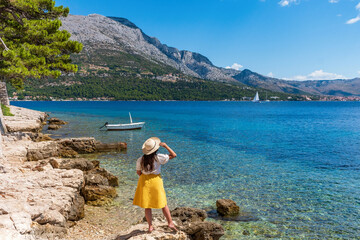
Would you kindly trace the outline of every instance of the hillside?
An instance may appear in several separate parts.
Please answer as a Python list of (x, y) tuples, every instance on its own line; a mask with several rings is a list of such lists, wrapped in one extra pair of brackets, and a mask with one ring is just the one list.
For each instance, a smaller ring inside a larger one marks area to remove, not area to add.
[[(122, 18), (109, 18), (94, 14), (87, 16), (70, 16), (63, 20), (63, 27), (72, 33), (72, 39), (82, 42), (85, 47), (81, 53), (72, 56), (72, 61), (79, 65), (79, 71), (75, 74), (62, 75), (59, 79), (33, 80), (28, 80), (25, 85), (25, 91), (17, 93), (18, 99), (93, 99), (128, 100), (220, 100), (231, 99), (240, 100), (252, 98), (257, 90), (264, 99), (266, 94), (278, 97), (278, 99), (285, 100), (289, 98), (289, 94), (276, 93), (257, 88), (247, 86), (229, 77), (240, 71), (224, 69), (216, 67), (205, 57), (199, 54), (186, 51), (180, 51), (162, 44), (156, 39), (146, 35), (132, 23)], [(291, 96), (291, 100), (303, 100), (302, 96)], [(14, 89), (9, 86), (9, 96), (13, 95)]]

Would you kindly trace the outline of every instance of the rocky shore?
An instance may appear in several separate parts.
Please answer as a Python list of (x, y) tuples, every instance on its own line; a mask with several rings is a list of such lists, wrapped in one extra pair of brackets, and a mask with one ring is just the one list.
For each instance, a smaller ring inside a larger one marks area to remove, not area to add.
[(42, 112), (11, 106), (10, 110), (16, 116), (3, 118), (8, 133), (1, 136), (0, 169), (0, 239), (146, 239), (218, 239), (225, 233), (220, 224), (203, 221), (207, 216), (206, 212), (202, 210), (189, 208), (178, 208), (170, 212), (181, 231), (173, 232), (168, 229), (164, 218), (155, 214), (154, 221), (155, 230), (150, 234), (146, 233), (147, 226), (141, 209), (131, 207), (126, 205), (120, 206), (113, 202), (113, 198), (122, 198), (117, 194), (118, 178), (105, 169), (100, 167), (99, 161), (82, 158), (80, 154), (89, 154), (110, 151), (124, 151), (127, 147), (126, 143), (121, 142), (108, 144), (101, 143), (92, 138), (77, 138), (53, 139), (48, 135), (40, 133), (46, 124), (49, 129), (58, 129), (67, 122), (54, 118), (47, 119), (48, 115)]

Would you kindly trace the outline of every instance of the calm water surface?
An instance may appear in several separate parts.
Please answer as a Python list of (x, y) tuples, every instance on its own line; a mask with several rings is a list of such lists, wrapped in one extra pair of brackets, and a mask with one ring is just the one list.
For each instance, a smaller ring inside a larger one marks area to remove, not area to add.
[[(225, 239), (360, 239), (360, 102), (275, 102), (259, 104), (244, 102), (11, 102), (15, 105), (48, 112), (53, 116), (71, 122), (53, 134), (69, 137), (92, 136), (103, 142), (125, 141), (129, 144), (127, 154), (113, 153), (99, 156), (103, 165), (121, 178), (120, 194), (127, 202), (131, 198), (136, 186), (135, 161), (141, 154), (141, 145), (148, 137), (157, 136), (164, 141), (176, 151), (178, 157), (163, 167), (163, 176), (168, 198), (171, 206), (189, 206), (212, 210), (217, 199), (228, 198), (235, 200), (244, 212), (251, 215), (253, 221), (243, 222), (226, 221), (210, 219), (221, 223), (226, 229)], [(135, 121), (145, 121), (146, 125), (142, 130), (117, 132), (98, 131), (105, 122), (116, 123), (129, 121), (128, 116), (130, 110)], [(243, 235), (247, 231), (251, 235)]]

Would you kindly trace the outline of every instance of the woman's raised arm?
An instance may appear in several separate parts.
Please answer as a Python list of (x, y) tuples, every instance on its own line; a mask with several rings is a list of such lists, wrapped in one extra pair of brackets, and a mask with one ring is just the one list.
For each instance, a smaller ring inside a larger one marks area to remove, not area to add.
[(172, 159), (176, 157), (177, 156), (176, 154), (165, 142), (161, 142), (159, 145), (167, 149), (169, 153), (169, 158)]

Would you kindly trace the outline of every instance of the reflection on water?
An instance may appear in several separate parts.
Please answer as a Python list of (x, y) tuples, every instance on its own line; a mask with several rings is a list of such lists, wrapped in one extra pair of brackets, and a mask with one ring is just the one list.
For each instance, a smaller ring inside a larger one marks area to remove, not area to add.
[[(360, 225), (360, 128), (360, 103), (302, 102), (286, 102), (259, 104), (240, 102), (14, 102), (15, 105), (51, 112), (51, 116), (55, 116), (70, 122), (55, 134), (68, 137), (92, 136), (103, 142), (125, 141), (129, 144), (127, 154), (117, 153), (109, 153), (99, 156), (101, 164), (120, 177), (120, 190), (124, 204), (129, 204), (137, 183), (137, 176), (135, 172), (135, 161), (141, 154), (141, 145), (148, 137), (157, 136), (168, 143), (177, 153), (178, 157), (163, 167), (163, 178), (170, 206), (188, 206), (214, 210), (216, 199), (227, 198), (235, 200), (243, 212), (252, 214), (254, 221), (222, 221), (216, 218), (209, 221), (219, 221), (227, 229), (225, 239), (261, 239), (265, 238), (288, 239), (359, 239)], [(106, 122), (128, 122), (128, 111), (132, 112), (133, 121), (145, 121), (146, 125), (139, 131), (109, 132), (98, 130)]]

